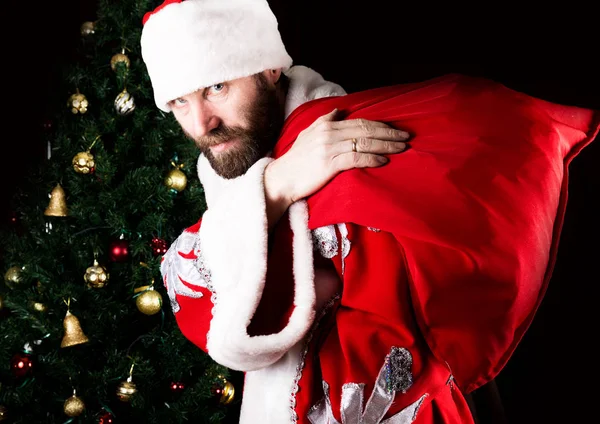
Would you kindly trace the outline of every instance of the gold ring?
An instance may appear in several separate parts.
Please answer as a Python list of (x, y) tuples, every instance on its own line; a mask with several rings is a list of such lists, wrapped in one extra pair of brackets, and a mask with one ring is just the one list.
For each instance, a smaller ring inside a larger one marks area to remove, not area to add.
[(354, 138), (352, 138), (352, 151), (356, 153), (357, 151), (357, 140)]

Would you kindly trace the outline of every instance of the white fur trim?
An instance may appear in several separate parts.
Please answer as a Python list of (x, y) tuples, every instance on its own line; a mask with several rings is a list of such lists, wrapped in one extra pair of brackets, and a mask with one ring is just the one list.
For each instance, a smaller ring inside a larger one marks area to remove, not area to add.
[(273, 159), (264, 157), (251, 167), (244, 175), (232, 180), (224, 180), (216, 175), (202, 155), (199, 161), (199, 172), (207, 183), (205, 190), (208, 208), (204, 215), (200, 232), (206, 263), (211, 271), (213, 287), (218, 299), (214, 309), (207, 344), (208, 353), (217, 362), (232, 369), (244, 371), (256, 370), (271, 365), (279, 359), (306, 334), (314, 319), (315, 297), (312, 238), (308, 226), (308, 212), (306, 202), (302, 201), (292, 205), (289, 210), (290, 225), (293, 233), (293, 269), (295, 281), (294, 309), (285, 328), (276, 334), (250, 337), (246, 331), (261, 299), (266, 277), (268, 238), (268, 227), (264, 191), (264, 169)]
[(240, 424), (254, 424), (258, 423), (281, 424), (293, 422), (291, 400), (294, 381), (298, 373), (298, 367), (301, 361), (304, 342), (302, 341), (291, 348), (281, 359), (271, 366), (259, 370), (246, 372), (244, 382), (244, 390), (240, 414)]
[(297, 418), (296, 411), (296, 398), (298, 391), (298, 384), (305, 372), (310, 374), (313, 370), (304, 370), (305, 356), (319, 320), (327, 313), (338, 298), (335, 294), (341, 291), (341, 282), (335, 271), (328, 269), (315, 269), (316, 310), (320, 312), (314, 323), (310, 333), (300, 342), (293, 346), (281, 359), (270, 366), (257, 370), (245, 373), (244, 388), (240, 417), (240, 424), (268, 423), (273, 424), (295, 423)]
[(305, 66), (298, 65), (292, 67), (283, 73), (290, 79), (290, 83), (287, 95), (286, 94), (285, 117), (289, 116), (293, 110), (302, 104), (319, 98), (335, 96), (341, 96), (347, 94), (345, 90), (338, 84), (325, 80), (321, 74)]
[(170, 112), (170, 101), (205, 87), (258, 73), (268, 69), (282, 68), (286, 70), (291, 66), (292, 60), (285, 48), (278, 30), (278, 23), (266, 0), (187, 0), (180, 3), (172, 3), (150, 16), (143, 28), (141, 38), (141, 53), (152, 83), (156, 105), (163, 111)]

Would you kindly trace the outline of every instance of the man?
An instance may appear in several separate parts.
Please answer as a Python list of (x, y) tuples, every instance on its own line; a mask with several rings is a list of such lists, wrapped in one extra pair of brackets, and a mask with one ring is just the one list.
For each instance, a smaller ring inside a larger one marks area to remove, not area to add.
[[(405, 151), (408, 133), (377, 121), (338, 119), (337, 110), (330, 110), (300, 132), (289, 150), (281, 155), (271, 155), (285, 120), (308, 101), (347, 95), (339, 85), (326, 81), (312, 69), (293, 65), (277, 29), (277, 21), (264, 0), (168, 0), (143, 19), (142, 52), (152, 82), (156, 104), (162, 111), (171, 112), (199, 149), (198, 172), (205, 191), (208, 208), (200, 221), (177, 238), (164, 258), (161, 269), (177, 321), (184, 335), (224, 366), (246, 372), (241, 413), (241, 423), (469, 423), (474, 421), (449, 363), (439, 356), (440, 346), (432, 346), (413, 310), (425, 305), (415, 305), (398, 243), (390, 233), (346, 221), (309, 230), (306, 198), (323, 189), (334, 176), (353, 168), (377, 168), (388, 163), (388, 156)], [(474, 387), (498, 370), (489, 365), (485, 375), (467, 363), (488, 358), (469, 358), (459, 374), (473, 373), (469, 382)], [(460, 328), (448, 328), (447, 336), (459, 341)], [(469, 317), (465, 310), (453, 314), (460, 319)], [(440, 301), (433, 293), (429, 298), (434, 303)]]

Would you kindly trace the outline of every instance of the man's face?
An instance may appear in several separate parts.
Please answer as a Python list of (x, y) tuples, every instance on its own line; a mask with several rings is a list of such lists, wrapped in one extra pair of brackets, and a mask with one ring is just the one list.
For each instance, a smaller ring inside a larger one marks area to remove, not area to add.
[(174, 100), (170, 104), (175, 117), (188, 137), (193, 140), (200, 150), (206, 157), (217, 174), (228, 179), (237, 177), (243, 174), (258, 160), (266, 155), (273, 147), (280, 133), (283, 122), (283, 109), (278, 101), (275, 86), (270, 74), (261, 73), (256, 75), (214, 85)]

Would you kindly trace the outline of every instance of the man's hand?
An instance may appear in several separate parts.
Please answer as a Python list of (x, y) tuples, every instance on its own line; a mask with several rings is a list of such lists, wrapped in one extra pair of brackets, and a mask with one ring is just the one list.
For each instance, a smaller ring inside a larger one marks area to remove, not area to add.
[(337, 109), (331, 112), (320, 117), (299, 134), (293, 146), (284, 155), (270, 163), (265, 170), (265, 189), (269, 226), (275, 223), (293, 202), (309, 196), (319, 190), (336, 175), (342, 171), (354, 168), (379, 167), (388, 162), (388, 158), (383, 155), (399, 153), (406, 149), (405, 141), (410, 137), (407, 132), (395, 129), (384, 123), (359, 119), (336, 121)]

